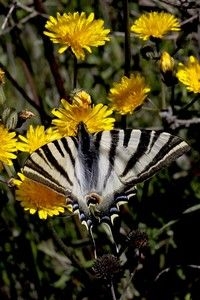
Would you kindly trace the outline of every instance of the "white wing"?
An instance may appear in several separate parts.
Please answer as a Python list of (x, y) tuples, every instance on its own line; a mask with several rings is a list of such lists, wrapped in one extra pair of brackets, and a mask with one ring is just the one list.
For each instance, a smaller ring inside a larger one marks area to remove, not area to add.
[(165, 132), (161, 132), (144, 130), (113, 130), (100, 132), (94, 135), (94, 142), (99, 151), (98, 170), (98, 188), (106, 192), (112, 187), (118, 193), (122, 192), (125, 186), (131, 186), (148, 179), (161, 169), (167, 166), (173, 161), (190, 149), (187, 143), (178, 137), (177, 137)]
[(74, 168), (76, 159), (78, 152), (78, 143), (77, 138), (73, 137), (67, 137), (47, 144), (43, 146), (31, 154), (25, 163), (23, 170), (24, 175), (33, 180), (41, 183), (45, 185), (59, 193), (61, 193), (66, 196), (70, 195), (73, 186), (77, 184), (77, 181), (74, 175)]

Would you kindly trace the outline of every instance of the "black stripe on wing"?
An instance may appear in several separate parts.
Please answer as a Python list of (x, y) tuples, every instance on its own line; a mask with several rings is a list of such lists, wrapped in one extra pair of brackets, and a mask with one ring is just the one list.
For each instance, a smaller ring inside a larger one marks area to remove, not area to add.
[[(58, 140), (55, 140), (53, 143), (60, 155), (63, 157), (65, 156), (65, 154), (62, 149)], [(63, 143), (64, 145), (64, 141), (62, 141)]]
[[(145, 131), (143, 134), (144, 139), (141, 137), (139, 144), (135, 152), (131, 157), (127, 163), (125, 168), (121, 176), (123, 177), (127, 175), (134, 167), (138, 162), (145, 163), (146, 165), (143, 170), (142, 170), (136, 174), (136, 177), (129, 181), (128, 180), (128, 184), (135, 184), (143, 181), (149, 178), (162, 168), (168, 166), (171, 162), (175, 160), (184, 153), (191, 148), (183, 141), (179, 137), (173, 136), (167, 133), (158, 133), (158, 134), (153, 131), (149, 132)], [(161, 140), (159, 141), (161, 135), (166, 135), (166, 138), (165, 142)], [(159, 146), (160, 148), (156, 154), (154, 146)]]
[(116, 154), (116, 150), (118, 145), (119, 139), (119, 131), (114, 131), (114, 130), (110, 132), (110, 147), (108, 153), (108, 158), (109, 164), (107, 172), (105, 175), (103, 186), (105, 188), (106, 185), (109, 177), (110, 176), (112, 171), (114, 167), (115, 160)]
[(128, 130), (124, 131), (124, 134), (123, 145), (126, 149), (128, 146), (128, 144), (131, 137), (132, 130), (130, 129), (126, 129)]
[(167, 166), (173, 161), (183, 154), (186, 150), (187, 148), (189, 151), (189, 146), (183, 141), (179, 138), (175, 136), (170, 136), (170, 137), (167, 143), (163, 145), (163, 146), (159, 152), (155, 155), (154, 159), (150, 161), (150, 162), (138, 176), (142, 178), (143, 177), (147, 175), (147, 176), (151, 176), (156, 172), (163, 167)]
[[(95, 134), (95, 139), (93, 134), (92, 139), (93, 137), (93, 139), (96, 152), (96, 156), (97, 160), (99, 159), (100, 147), (101, 140), (102, 134), (104, 132), (100, 131), (102, 132), (97, 132), (99, 133)], [(99, 169), (97, 166), (95, 172), (95, 177), (93, 178), (93, 182), (95, 186), (97, 185), (99, 174)]]
[[(34, 152), (34, 154), (30, 156), (25, 165), (23, 169), (23, 171), (24, 175), (34, 180), (39, 181), (40, 181), (41, 176), (49, 180), (54, 182), (58, 185), (59, 184), (51, 174), (45, 170), (46, 163), (46, 159), (40, 151), (36, 151), (38, 152)], [(42, 164), (38, 164), (36, 160), (35, 162), (35, 158), (37, 157), (37, 155), (44, 159), (44, 163)]]
[[(27, 177), (35, 181), (45, 185), (54, 190), (65, 195), (66, 190), (62, 187), (60, 186), (60, 182), (55, 179), (52, 175), (45, 171), (45, 165), (44, 163), (42, 168), (42, 166), (37, 164), (34, 160), (33, 157), (30, 157), (26, 163), (26, 164), (23, 169), (23, 174)], [(35, 151), (34, 153), (34, 157), (36, 155)]]
[[(77, 140), (74, 136), (69, 138), (63, 138), (50, 143), (43, 146), (30, 155), (25, 164), (23, 171), (25, 176), (31, 179), (39, 182), (43, 184), (48, 186), (56, 191), (60, 192), (65, 193), (69, 186), (73, 186), (73, 179), (69, 175), (66, 169), (70, 166), (74, 167), (75, 163), (75, 158), (72, 152), (73, 149), (77, 149)], [(63, 187), (60, 181), (62, 175), (62, 183), (64, 179)], [(73, 147), (71, 151), (70, 145)], [(69, 161), (71, 163), (68, 165)], [(73, 172), (70, 173), (73, 174)]]
[(46, 157), (50, 163), (53, 168), (66, 178), (66, 180), (70, 183), (68, 184), (73, 185), (73, 183), (69, 177), (68, 173), (66, 171), (67, 165), (63, 166), (59, 164), (59, 162), (56, 157), (55, 158), (51, 151), (49, 145), (50, 144), (47, 144), (43, 146), (42, 149), (44, 152), (46, 156)]
[[(62, 142), (62, 144), (66, 152), (69, 156), (73, 166), (75, 165), (75, 157), (73, 155), (71, 150), (69, 146), (66, 138), (62, 138), (61, 140), (60, 138), (60, 142)], [(77, 149), (78, 146), (77, 139), (73, 138), (75, 137), (70, 137), (71, 141), (73, 141), (74, 144)]]
[[(128, 161), (122, 174), (122, 176), (126, 176), (129, 171), (133, 168), (136, 162), (140, 160), (140, 159), (148, 149), (149, 143), (151, 139), (151, 135), (149, 133), (148, 135), (146, 131), (141, 131), (140, 139), (139, 142), (138, 146), (136, 150), (133, 154)], [(125, 135), (126, 137), (126, 134)]]

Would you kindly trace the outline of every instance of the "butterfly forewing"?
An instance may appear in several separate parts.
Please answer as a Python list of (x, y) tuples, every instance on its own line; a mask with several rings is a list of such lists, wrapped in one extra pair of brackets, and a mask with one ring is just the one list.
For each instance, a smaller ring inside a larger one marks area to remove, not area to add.
[(38, 150), (31, 154), (29, 158), (26, 162), (23, 171), (24, 175), (49, 187), (56, 191), (61, 193), (67, 196), (71, 190), (76, 182), (74, 175), (75, 160), (77, 156), (78, 149), (77, 148), (77, 139), (74, 137), (67, 137), (47, 144), (40, 148)]
[[(100, 157), (99, 162), (99, 173), (100, 183), (104, 178), (104, 185), (109, 181), (109, 177), (112, 173), (114, 171), (117, 177), (115, 189), (120, 191), (126, 185), (133, 184), (133, 185), (143, 181), (149, 178), (162, 168), (168, 166), (173, 161), (190, 149), (187, 143), (177, 137), (165, 132), (159, 132), (148, 130), (118, 130), (106, 131), (99, 133), (97, 133), (95, 138), (99, 144), (99, 149)], [(110, 164), (106, 165), (106, 159)], [(100, 167), (104, 165), (104, 169), (100, 168)]]

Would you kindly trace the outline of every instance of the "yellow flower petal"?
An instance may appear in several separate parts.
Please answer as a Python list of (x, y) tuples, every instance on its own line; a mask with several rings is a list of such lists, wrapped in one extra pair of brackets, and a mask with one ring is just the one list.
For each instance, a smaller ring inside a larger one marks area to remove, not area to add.
[(120, 82), (118, 83), (114, 83), (114, 87), (110, 89), (109, 96), (108, 94), (108, 99), (111, 101), (111, 105), (113, 109), (117, 111), (121, 114), (125, 114), (130, 113), (138, 107), (142, 105), (150, 90), (150, 89), (146, 83), (144, 77), (143, 77), (139, 74), (131, 74), (130, 78), (129, 78), (125, 76), (122, 77)]
[(13, 153), (17, 151), (16, 144), (17, 146), (17, 139), (15, 138), (16, 134), (15, 132), (9, 132), (8, 130), (4, 125), (0, 124), (0, 136), (1, 140), (0, 145), (0, 163), (3, 163), (8, 165), (12, 165), (12, 159), (16, 159), (16, 155)]
[(40, 219), (45, 219), (49, 216), (59, 215), (59, 214), (64, 212), (66, 209), (71, 212), (72, 208), (71, 204), (67, 204), (66, 198), (64, 195), (57, 193), (53, 190), (46, 186), (29, 178), (25, 177), (22, 173), (18, 173), (19, 179), (13, 179), (11, 183), (16, 185), (16, 200), (20, 201), (22, 206), (23, 206), (25, 211), (29, 211), (30, 214), (35, 214), (37, 211)]
[(62, 53), (70, 47), (72, 51), (78, 59), (84, 60), (85, 56), (85, 50), (91, 53), (91, 47), (97, 47), (105, 44), (105, 42), (110, 40), (107, 36), (110, 31), (109, 29), (104, 29), (104, 21), (100, 19), (94, 21), (94, 13), (90, 13), (87, 19), (85, 12), (80, 13), (77, 12), (73, 13), (65, 13), (61, 16), (58, 12), (56, 18), (51, 16), (46, 23), (45, 28), (49, 31), (44, 31), (45, 35), (49, 36), (52, 42), (60, 44), (59, 53)]
[(114, 126), (115, 119), (111, 117), (113, 110), (102, 104), (98, 104), (94, 106), (91, 105), (90, 96), (85, 92), (81, 91), (76, 94), (73, 99), (73, 103), (69, 104), (66, 100), (62, 99), (61, 104), (59, 108), (52, 111), (52, 114), (57, 117), (52, 121), (59, 133), (63, 136), (70, 136), (76, 134), (77, 125), (81, 122), (85, 123), (90, 133), (96, 132), (104, 130), (111, 130)]
[(27, 131), (26, 136), (19, 135), (19, 140), (20, 140), (17, 144), (17, 146), (18, 150), (31, 153), (33, 152), (37, 149), (46, 144), (57, 139), (61, 138), (61, 136), (55, 129), (51, 127), (45, 130), (44, 126), (40, 125), (34, 127), (31, 125), (30, 125)]
[(140, 16), (134, 23), (131, 27), (131, 31), (135, 33), (140, 38), (144, 40), (146, 40), (150, 38), (150, 37), (161, 38), (169, 32), (172, 31), (179, 31), (180, 29), (180, 23), (179, 21), (173, 14), (164, 12), (148, 12), (150, 13), (145, 13)]
[(178, 68), (176, 75), (180, 82), (184, 84), (189, 92), (200, 93), (200, 61), (196, 58), (194, 56), (190, 56), (188, 60), (185, 65), (181, 63), (179, 63)]

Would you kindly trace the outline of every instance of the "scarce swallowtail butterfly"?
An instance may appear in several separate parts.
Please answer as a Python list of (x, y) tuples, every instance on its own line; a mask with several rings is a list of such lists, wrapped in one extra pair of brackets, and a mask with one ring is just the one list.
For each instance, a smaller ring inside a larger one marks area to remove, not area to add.
[(124, 130), (117, 129), (90, 134), (87, 130), (85, 124), (81, 122), (78, 127), (76, 136), (64, 137), (58, 140), (48, 143), (32, 153), (25, 163), (23, 170), (24, 175), (33, 180), (47, 186), (56, 192), (65, 196), (67, 203), (71, 204), (74, 212), (78, 212), (80, 221), (86, 225), (90, 232), (95, 224), (100, 222), (104, 222), (110, 225), (113, 223), (113, 219), (119, 214), (119, 205), (129, 200), (135, 193), (135, 185), (144, 181), (152, 176), (162, 168), (167, 166), (173, 161), (190, 149), (187, 143), (178, 137), (165, 132), (161, 132), (149, 130), (128, 129)]

